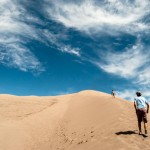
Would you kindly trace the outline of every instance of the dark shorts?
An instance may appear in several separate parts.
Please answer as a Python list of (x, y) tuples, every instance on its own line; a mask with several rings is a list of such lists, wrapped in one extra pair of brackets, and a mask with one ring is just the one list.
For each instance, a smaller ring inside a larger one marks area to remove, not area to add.
[(145, 123), (147, 123), (147, 113), (145, 108), (141, 108), (143, 109), (137, 109), (136, 113), (137, 113), (138, 122), (142, 122), (143, 121)]

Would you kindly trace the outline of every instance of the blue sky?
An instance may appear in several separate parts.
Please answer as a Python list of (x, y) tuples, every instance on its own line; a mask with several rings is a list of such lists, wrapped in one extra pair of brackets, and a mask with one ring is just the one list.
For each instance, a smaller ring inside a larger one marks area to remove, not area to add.
[(1, 0), (0, 3), (0, 94), (29, 95), (56, 95), (72, 93), (84, 90), (97, 90), (108, 93), (113, 89), (117, 91), (118, 96), (128, 99), (132, 99), (135, 95), (135, 90), (141, 90), (144, 96), (149, 98), (150, 76), (150, 58), (150, 18), (149, 20), (150, 12), (150, 1), (146, 0), (141, 1), (137, 0), (64, 0), (35, 0), (21, 0)]

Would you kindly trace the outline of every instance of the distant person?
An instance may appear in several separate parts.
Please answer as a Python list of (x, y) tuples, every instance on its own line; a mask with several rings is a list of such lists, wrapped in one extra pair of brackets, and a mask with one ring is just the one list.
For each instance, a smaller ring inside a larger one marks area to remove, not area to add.
[(138, 121), (139, 135), (143, 134), (142, 133), (141, 126), (142, 120), (144, 123), (145, 134), (147, 135), (147, 121), (148, 123), (147, 118), (147, 114), (149, 111), (149, 104), (147, 100), (143, 97), (140, 95), (142, 95), (140, 91), (139, 91), (137, 92), (136, 93), (137, 97), (134, 98), (134, 106), (135, 108)]
[(112, 90), (111, 94), (115, 99), (115, 92), (116, 91)]

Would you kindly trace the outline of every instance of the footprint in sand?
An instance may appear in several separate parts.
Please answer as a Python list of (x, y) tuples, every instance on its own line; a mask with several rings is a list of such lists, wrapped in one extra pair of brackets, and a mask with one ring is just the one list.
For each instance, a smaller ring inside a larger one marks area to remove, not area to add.
[(94, 131), (91, 131), (91, 133), (94, 133)]
[(78, 145), (83, 143), (83, 141), (79, 141), (81, 142), (78, 142)]

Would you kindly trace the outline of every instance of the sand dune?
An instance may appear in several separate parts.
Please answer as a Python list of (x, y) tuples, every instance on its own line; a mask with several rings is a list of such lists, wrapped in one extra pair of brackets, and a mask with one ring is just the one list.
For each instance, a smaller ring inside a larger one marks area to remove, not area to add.
[(138, 135), (137, 124), (135, 113), (133, 107), (133, 103), (123, 100), (119, 98), (113, 98), (111, 95), (95, 91), (83, 91), (79, 93), (61, 96), (39, 97), (33, 96), (25, 97), (21, 97), (9, 95), (0, 95), (0, 150), (112, 150), (110, 149), (119, 150), (141, 150), (139, 149), (150, 150), (150, 141), (149, 137), (142, 136)]

